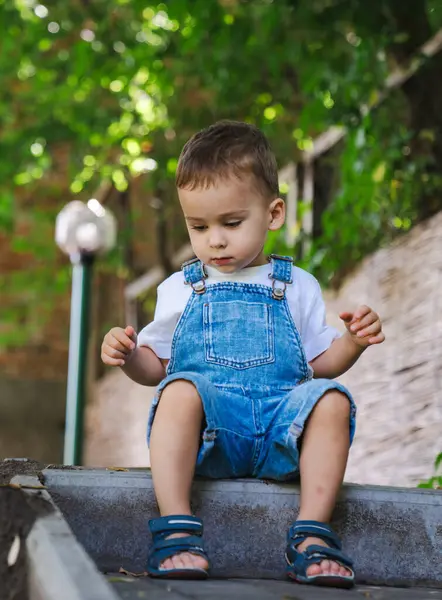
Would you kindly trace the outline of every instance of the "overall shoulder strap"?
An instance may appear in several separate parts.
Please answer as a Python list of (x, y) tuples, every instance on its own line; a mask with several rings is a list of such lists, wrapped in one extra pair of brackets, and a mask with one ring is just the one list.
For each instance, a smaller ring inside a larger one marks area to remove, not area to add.
[[(271, 262), (272, 269), (269, 278), (273, 280), (272, 287), (274, 298), (280, 300), (284, 299), (285, 293), (286, 285), (292, 283), (292, 270), (293, 258), (288, 256), (283, 256), (272, 254), (268, 258), (269, 262)], [(283, 283), (283, 287), (274, 284), (277, 282)]]
[(288, 284), (292, 283), (292, 272), (293, 258), (288, 256), (280, 256), (275, 254), (271, 254), (267, 259), (271, 262), (272, 268), (270, 278)]
[(207, 274), (205, 271), (203, 263), (197, 258), (194, 258), (190, 260), (185, 262), (181, 265), (181, 269), (183, 272), (185, 284), (190, 285), (195, 292), (200, 294), (205, 292), (205, 281), (203, 281), (207, 278)]

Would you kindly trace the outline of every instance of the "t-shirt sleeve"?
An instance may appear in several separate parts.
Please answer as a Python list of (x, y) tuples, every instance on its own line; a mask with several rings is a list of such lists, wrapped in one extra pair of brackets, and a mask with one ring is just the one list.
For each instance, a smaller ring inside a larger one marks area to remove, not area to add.
[(338, 330), (326, 324), (326, 310), (320, 286), (315, 278), (311, 275), (310, 284), (310, 296), (307, 310), (303, 319), (302, 330), (302, 339), (308, 363), (327, 350), (335, 339), (339, 338), (341, 334)]
[(159, 285), (157, 289), (157, 300), (154, 317), (153, 321), (143, 328), (138, 335), (137, 346), (149, 346), (160, 359), (170, 359), (171, 355), (171, 349), (174, 332), (176, 325), (183, 311), (186, 301), (183, 280), (181, 273), (176, 273)]

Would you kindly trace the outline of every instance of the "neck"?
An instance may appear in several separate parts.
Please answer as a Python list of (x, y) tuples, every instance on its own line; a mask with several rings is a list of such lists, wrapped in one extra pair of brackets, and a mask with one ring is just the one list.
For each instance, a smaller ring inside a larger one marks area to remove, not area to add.
[(266, 257), (263, 252), (263, 250), (262, 249), (255, 259), (245, 266), (248, 267), (261, 266), (267, 263), (268, 262)]

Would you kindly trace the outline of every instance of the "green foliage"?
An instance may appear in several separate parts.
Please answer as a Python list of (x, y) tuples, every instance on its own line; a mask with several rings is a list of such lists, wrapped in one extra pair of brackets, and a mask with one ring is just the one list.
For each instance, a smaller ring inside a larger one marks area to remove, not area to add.
[[(310, 254), (305, 259), (322, 281), (328, 281), (338, 274), (343, 266), (352, 266), (360, 261), (364, 256), (391, 241), (397, 233), (407, 231), (416, 218), (416, 206), (414, 200), (419, 197), (420, 187), (416, 161), (408, 161), (410, 134), (408, 129), (389, 120), (389, 107), (372, 117), (365, 117), (357, 128), (351, 130), (347, 138), (344, 151), (340, 157), (340, 182), (332, 203), (323, 215), (322, 224), (322, 235), (314, 241)], [(323, 258), (318, 262), (318, 256)]]
[(442, 489), (442, 476), (440, 472), (440, 468), (442, 463), (442, 452), (435, 458), (434, 469), (434, 475), (426, 481), (421, 482), (417, 487), (419, 488), (432, 489)]
[[(132, 178), (145, 174), (152, 189), (171, 186), (180, 149), (190, 134), (220, 118), (237, 118), (258, 124), (269, 137), (281, 167), (311, 146), (313, 137), (331, 125), (342, 124), (350, 128), (350, 135), (335, 166), (339, 174), (333, 201), (324, 215), (321, 233), (302, 263), (326, 283), (415, 222), (420, 197), (441, 192), (441, 182), (431, 165), (431, 153), (410, 156), (407, 149), (413, 135), (437, 136), (429, 127), (425, 132), (411, 131), (407, 102), (400, 91), (371, 117), (360, 118), (359, 106), (376, 101), (375, 92), (395, 63), (393, 48), (405, 46), (414, 34), (398, 25), (393, 0), (369, 3), (328, 0), (249, 0), (171, 0), (166, 3), (125, 0), (38, 3), (33, 0), (0, 0), (0, 23), (3, 33), (0, 61), (0, 229), (16, 236), (24, 214), (30, 225), (27, 235), (14, 238), (14, 248), (55, 269), (56, 250), (47, 223), (70, 197), (91, 195), (101, 181), (110, 180), (123, 192)], [(415, 3), (411, 23), (428, 19), (429, 34), (442, 25), (442, 11), (437, 0)], [(56, 298), (57, 288), (39, 269), (21, 283), (17, 274), (16, 285), (45, 291), (44, 299)], [(283, 231), (270, 239), (268, 247), (280, 252), (297, 253), (296, 248), (285, 248)], [(108, 267), (123, 268), (121, 251), (109, 256)], [(29, 320), (29, 312), (19, 318), (22, 324)]]

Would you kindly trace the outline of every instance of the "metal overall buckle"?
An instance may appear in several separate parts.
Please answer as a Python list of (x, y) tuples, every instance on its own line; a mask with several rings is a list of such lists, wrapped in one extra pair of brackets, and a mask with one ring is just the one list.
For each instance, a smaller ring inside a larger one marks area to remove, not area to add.
[(206, 289), (206, 286), (204, 280), (200, 280), (199, 282), (193, 283), (190, 284), (195, 293), (200, 295), (204, 293)]
[(272, 285), (272, 296), (274, 299), (281, 300), (284, 298), (285, 294), (286, 287), (287, 287), (285, 282), (278, 282), (283, 284), (284, 287), (277, 287), (276, 288), (275, 283), (280, 280), (277, 280), (273, 278)]
[(201, 295), (206, 291), (205, 279), (209, 276), (208, 275), (205, 269), (205, 265), (196, 257), (185, 262), (181, 266), (181, 268), (195, 263), (200, 262), (202, 274), (203, 278), (195, 282), (191, 282), (185, 281), (185, 285), (190, 285), (195, 292), (195, 293)]
[[(287, 287), (287, 283), (291, 284), (293, 281), (291, 278), (290, 281), (286, 282), (279, 280), (274, 277), (272, 271), (268, 276), (272, 281), (272, 296), (274, 299), (281, 300), (284, 298), (286, 289)], [(270, 254), (267, 258), (268, 262), (271, 262), (271, 259), (276, 259), (283, 260), (287, 262), (293, 263), (293, 259), (289, 257), (277, 255), (278, 254)], [(283, 287), (276, 287), (275, 284), (277, 281), (283, 285)]]

